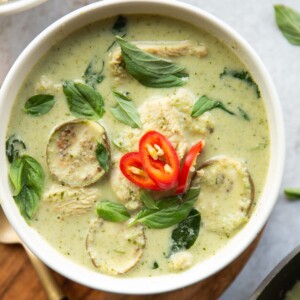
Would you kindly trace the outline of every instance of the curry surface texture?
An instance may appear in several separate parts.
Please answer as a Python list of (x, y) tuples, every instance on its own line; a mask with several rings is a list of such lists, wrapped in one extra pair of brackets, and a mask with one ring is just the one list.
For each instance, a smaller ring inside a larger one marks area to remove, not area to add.
[[(6, 136), (15, 134), (25, 142), (28, 154), (40, 162), (46, 174), (46, 184), (44, 194), (31, 224), (55, 249), (72, 260), (89, 268), (100, 271), (92, 261), (86, 246), (88, 233), (94, 235), (89, 239), (97, 238), (97, 227), (90, 229), (97, 222), (96, 203), (102, 199), (123, 203), (132, 213), (141, 207), (138, 197), (139, 190), (125, 179), (120, 172), (118, 166), (119, 158), (123, 153), (136, 150), (143, 131), (135, 129), (121, 123), (112, 115), (110, 108), (116, 106), (116, 99), (111, 91), (116, 90), (128, 93), (138, 109), (144, 130), (154, 129), (167, 136), (174, 145), (181, 160), (189, 147), (201, 139), (205, 138), (205, 148), (200, 157), (202, 167), (197, 173), (203, 188), (196, 206), (202, 216), (199, 236), (192, 247), (174, 257), (169, 257), (172, 227), (164, 229), (145, 229), (145, 243), (141, 258), (133, 268), (123, 276), (153, 276), (179, 271), (203, 261), (212, 256), (247, 222), (250, 210), (254, 209), (263, 188), (268, 168), (269, 156), (269, 135), (268, 122), (263, 100), (258, 94), (256, 86), (231, 74), (223, 76), (224, 70), (247, 71), (239, 59), (228, 47), (211, 35), (183, 22), (165, 17), (144, 15), (140, 16), (129, 15), (127, 33), (124, 38), (128, 41), (136, 41), (137, 45), (149, 40), (146, 47), (170, 41), (175, 48), (186, 41), (208, 52), (200, 55), (194, 55), (190, 52), (171, 55), (167, 58), (183, 66), (189, 75), (189, 79), (183, 87), (161, 88), (152, 88), (144, 86), (128, 75), (114, 74), (112, 67), (113, 55), (118, 55), (118, 43), (114, 44), (110, 51), (106, 50), (116, 40), (111, 30), (116, 18), (109, 19), (84, 27), (53, 46), (29, 73), (20, 90), (14, 104)], [(56, 177), (50, 174), (47, 163), (46, 150), (50, 136), (56, 127), (68, 121), (76, 119), (69, 110), (62, 86), (65, 80), (83, 81), (82, 77), (91, 60), (100, 69), (104, 61), (103, 82), (94, 85), (103, 97), (105, 104), (105, 113), (99, 121), (106, 130), (110, 143), (112, 162), (109, 172), (100, 180), (86, 188), (81, 186), (77, 191), (63, 190), (69, 198), (75, 197), (82, 204), (65, 205), (51, 191), (59, 192), (67, 187), (60, 184)], [(36, 94), (53, 94), (56, 102), (52, 110), (43, 116), (32, 116), (25, 113), (23, 108), (27, 99)], [(198, 98), (203, 95), (222, 102), (234, 115), (218, 108), (211, 110), (196, 118), (191, 117), (192, 106)], [(106, 248), (113, 253), (116, 242), (111, 235), (111, 240), (102, 240), (100, 252)], [(251, 187), (253, 183), (255, 187), (255, 200), (251, 200)], [(114, 259), (122, 261), (121, 251)]]

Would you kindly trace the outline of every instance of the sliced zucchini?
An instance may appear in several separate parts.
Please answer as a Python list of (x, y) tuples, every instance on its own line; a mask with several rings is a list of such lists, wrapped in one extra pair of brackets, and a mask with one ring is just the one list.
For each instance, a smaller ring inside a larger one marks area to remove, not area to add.
[(196, 185), (201, 187), (201, 191), (195, 207), (200, 211), (204, 228), (210, 231), (228, 235), (232, 233), (248, 220), (251, 209), (254, 199), (254, 185), (251, 177), (245, 166), (241, 163), (232, 159), (224, 157), (208, 160), (199, 168), (193, 181), (192, 185)]
[(136, 266), (140, 260), (142, 256), (146, 241), (143, 226), (140, 225), (128, 227), (128, 222), (120, 223), (109, 222), (99, 218), (93, 222), (88, 233), (86, 241), (86, 248), (93, 263), (101, 272), (112, 275), (117, 275), (126, 273)]
[(82, 187), (87, 186), (97, 181), (107, 172), (100, 166), (96, 156), (96, 151), (97, 143), (100, 143), (104, 145), (109, 152), (110, 150), (108, 140), (105, 129), (97, 122), (86, 120), (75, 120), (63, 124), (55, 129), (50, 138), (47, 147), (47, 161), (50, 173), (57, 177), (60, 182), (71, 187)]
[(47, 192), (43, 195), (43, 201), (50, 203), (52, 208), (63, 216), (79, 215), (87, 213), (95, 204), (99, 197), (99, 193), (98, 189), (94, 188), (73, 188), (61, 186), (57, 186), (52, 188)]

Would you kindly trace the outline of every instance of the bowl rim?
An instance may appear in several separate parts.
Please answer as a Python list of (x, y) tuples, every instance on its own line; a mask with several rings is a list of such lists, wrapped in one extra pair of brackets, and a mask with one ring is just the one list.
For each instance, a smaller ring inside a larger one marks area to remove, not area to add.
[[(2, 120), (1, 114), (4, 118), (5, 99), (12, 87), (15, 78), (24, 80), (28, 74), (26, 70), (23, 75), (17, 75), (33, 52), (37, 52), (53, 33), (65, 28), (76, 19), (80, 20), (95, 10), (111, 7), (131, 7), (133, 15), (136, 7), (155, 7), (165, 12), (160, 15), (173, 18), (170, 12), (166, 13), (166, 9), (180, 10), (181, 15), (197, 17), (218, 30), (230, 39), (236, 42), (238, 46), (248, 57), (250, 61), (246, 65), (252, 64), (261, 80), (264, 89), (263, 94), (267, 95), (270, 103), (268, 108), (265, 100), (266, 111), (268, 115), (269, 125), (272, 120), (272, 127), (270, 127), (271, 143), (270, 164), (266, 181), (259, 203), (264, 199), (263, 208), (256, 208), (248, 223), (232, 238), (228, 245), (221, 249), (213, 257), (206, 260), (181, 273), (139, 278), (117, 278), (95, 272), (84, 267), (60, 254), (32, 229), (25, 222), (16, 212), (16, 206), (13, 200), (8, 181), (6, 160), (4, 150), (0, 154), (0, 159), (3, 175), (0, 180), (0, 194), (3, 209), (10, 222), (27, 246), (46, 264), (54, 270), (66, 277), (74, 281), (95, 289), (99, 289), (110, 292), (129, 294), (149, 294), (165, 292), (181, 288), (205, 279), (221, 270), (241, 254), (259, 234), (266, 222), (276, 201), (283, 173), (285, 153), (285, 144), (283, 118), (279, 100), (275, 88), (269, 75), (261, 60), (247, 42), (234, 30), (222, 21), (197, 7), (182, 2), (165, 0), (156, 1), (150, 0), (108, 0), (101, 2), (97, 2), (78, 9), (66, 15), (55, 22), (38, 35), (25, 49), (18, 58), (7, 75), (0, 91), (0, 119), (5, 126), (0, 127), (0, 143), (1, 149), (5, 150), (5, 134), (7, 122)], [(109, 16), (97, 18), (101, 20)], [(81, 26), (71, 32), (77, 31)], [(84, 24), (94, 23), (91, 21)]]
[(7, 2), (0, 4), (0, 16), (3, 15), (7, 15), (14, 14), (27, 10), (36, 6), (42, 3), (48, 1), (46, 0), (16, 0), (18, 1), (8, 2)]

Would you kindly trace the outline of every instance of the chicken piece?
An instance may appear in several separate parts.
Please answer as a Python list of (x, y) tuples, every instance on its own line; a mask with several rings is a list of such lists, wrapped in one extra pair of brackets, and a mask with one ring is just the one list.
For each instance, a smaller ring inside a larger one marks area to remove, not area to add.
[(87, 213), (94, 205), (99, 198), (99, 194), (98, 189), (94, 188), (73, 188), (61, 186), (54, 186), (48, 191), (43, 195), (42, 200), (47, 202), (51, 204), (52, 209), (60, 213), (64, 217), (75, 215), (79, 215)]
[(41, 75), (40, 79), (36, 84), (34, 88), (35, 93), (38, 94), (53, 94), (62, 90), (62, 84), (56, 83), (55, 83), (45, 75)]
[[(151, 54), (162, 57), (167, 58), (173, 58), (188, 55), (192, 55), (201, 58), (207, 55), (207, 48), (203, 45), (199, 45), (191, 41), (188, 40), (184, 41), (165, 41), (153, 42), (155, 41), (141, 42), (137, 41), (132, 43), (142, 50)], [(120, 47), (118, 47), (110, 53), (110, 61), (109, 63), (111, 70), (112, 75), (118, 78), (124, 78), (127, 76), (122, 65), (122, 55)]]
[(170, 270), (171, 271), (175, 272), (177, 271), (181, 271), (188, 268), (192, 265), (192, 255), (190, 252), (186, 251), (181, 251), (171, 255), (168, 261), (168, 266)]
[(199, 197), (194, 207), (200, 211), (202, 220), (203, 227), (207, 230), (221, 234), (230, 235), (238, 228), (247, 222), (252, 206), (254, 199), (254, 185), (251, 177), (247, 169), (242, 163), (226, 157), (220, 157), (209, 160), (202, 165), (197, 172), (192, 184), (194, 186), (201, 186), (201, 191)]
[(127, 273), (138, 264), (142, 256), (146, 241), (143, 226), (139, 225), (128, 227), (128, 222), (118, 223), (111, 222), (101, 219), (97, 219), (91, 226), (86, 239), (86, 248), (93, 263), (101, 272), (112, 275), (117, 275)]
[(96, 156), (96, 151), (97, 143), (101, 143), (106, 147), (107, 151), (110, 151), (105, 129), (97, 122), (86, 120), (75, 120), (63, 124), (55, 129), (51, 136), (47, 146), (47, 161), (50, 172), (57, 177), (59, 181), (71, 187), (83, 187), (91, 184), (103, 177), (106, 172), (100, 165)]

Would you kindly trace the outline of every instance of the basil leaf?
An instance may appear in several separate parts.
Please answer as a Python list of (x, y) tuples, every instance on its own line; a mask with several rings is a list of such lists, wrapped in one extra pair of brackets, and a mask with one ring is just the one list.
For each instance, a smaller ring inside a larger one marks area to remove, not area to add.
[(150, 193), (144, 190), (142, 190), (140, 196), (141, 194), (141, 200), (145, 206), (146, 208), (153, 209), (159, 209), (155, 202), (155, 200), (151, 197)]
[(126, 41), (122, 38), (120, 36), (116, 36), (116, 39), (119, 44), (121, 48), (123, 61), (124, 61), (126, 71), (133, 77), (137, 80), (142, 84), (149, 87), (158, 88), (180, 86), (184, 85), (188, 75), (184, 71), (184, 67), (178, 65), (170, 61), (153, 55), (143, 51), (137, 47), (133, 44)]
[(190, 212), (186, 219), (180, 222), (172, 232), (172, 243), (171, 252), (173, 253), (177, 252), (181, 250), (189, 249), (195, 242), (199, 234), (200, 228), (200, 224), (201, 218), (199, 213), (198, 210), (197, 210), (193, 208)]
[(114, 222), (122, 222), (128, 220), (130, 217), (130, 215), (124, 206), (124, 205), (117, 203), (111, 202), (107, 200), (104, 200), (97, 203), (97, 212), (98, 216), (106, 220)]
[(201, 115), (207, 111), (217, 108), (221, 109), (232, 115), (234, 115), (234, 113), (226, 108), (224, 104), (222, 102), (209, 99), (208, 97), (204, 95), (199, 98), (198, 99), (193, 106), (191, 116), (193, 117), (197, 117)]
[(96, 148), (96, 156), (99, 163), (103, 170), (105, 170), (105, 172), (108, 172), (111, 158), (110, 157), (110, 153), (108, 149), (103, 144), (98, 142)]
[(236, 79), (243, 81), (250, 86), (254, 87), (257, 97), (258, 98), (260, 98), (260, 91), (258, 86), (251, 76), (248, 72), (243, 70), (239, 71), (240, 70), (229, 70), (225, 67), (223, 72), (220, 74), (220, 78), (222, 78), (225, 76), (230, 76)]
[(300, 188), (286, 188), (284, 191), (286, 196), (290, 198), (291, 199), (300, 199)]
[(127, 18), (121, 15), (119, 15), (116, 20), (111, 30), (114, 35), (122, 35), (126, 34), (127, 30)]
[(21, 191), (18, 195), (14, 196), (14, 199), (19, 208), (21, 214), (25, 219), (26, 221), (30, 221), (35, 213), (37, 211), (40, 198), (40, 196), (37, 191), (27, 186), (24, 186)]
[(124, 94), (119, 92), (113, 91), (114, 94), (117, 98), (117, 106), (110, 109), (115, 118), (121, 122), (133, 128), (141, 128), (142, 126), (138, 112), (133, 101)]
[(14, 160), (10, 167), (9, 176), (15, 190), (15, 194), (14, 198), (18, 206), (21, 213), (28, 222), (37, 210), (39, 201), (43, 190), (44, 186), (45, 177), (44, 172), (40, 164), (33, 158), (27, 155), (22, 156)]
[(154, 229), (161, 229), (170, 227), (178, 223), (186, 218), (191, 210), (198, 197), (200, 192), (200, 188), (192, 188), (184, 195), (181, 203), (177, 200), (181, 198), (178, 196), (161, 200), (156, 202), (158, 209), (150, 209), (146, 208), (140, 211), (136, 216), (131, 224), (140, 223)]
[(75, 83), (72, 81), (66, 81), (63, 85), (63, 91), (67, 98), (67, 102), (70, 110), (76, 117), (81, 118), (85, 118), (89, 119), (96, 120), (100, 119), (103, 115), (105, 111), (104, 108), (104, 102), (102, 96), (96, 91), (92, 88), (87, 85), (80, 83)]
[(33, 116), (40, 116), (45, 114), (49, 112), (53, 107), (55, 103), (55, 100), (53, 95), (43, 94), (39, 94), (34, 96), (33, 96), (27, 100), (24, 106), (24, 111), (29, 114)]
[(25, 150), (26, 149), (26, 145), (25, 144), (22, 140), (18, 138), (14, 135), (12, 135), (7, 139), (6, 144), (6, 154), (9, 162), (12, 163), (17, 157), (18, 159), (21, 150)]
[(155, 261), (154, 262), (152, 268), (153, 269), (158, 269), (159, 267), (158, 263)]
[(249, 121), (250, 121), (250, 117), (249, 116), (244, 110), (239, 107), (238, 108), (238, 109), (240, 113), (244, 120)]
[(275, 12), (276, 22), (282, 33), (291, 44), (296, 45), (300, 45), (300, 13), (295, 10), (286, 6), (282, 5), (274, 5)]
[(83, 76), (82, 76), (85, 81), (85, 83), (95, 89), (96, 84), (97, 84), (101, 83), (104, 79), (105, 78), (104, 75), (102, 75), (104, 68), (104, 62), (102, 59), (102, 66), (100, 70), (98, 71), (95, 70), (96, 66), (95, 68), (96, 63), (93, 59), (89, 64), (85, 71)]

